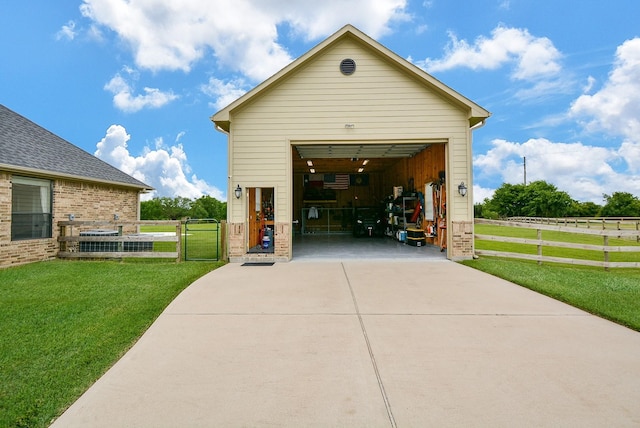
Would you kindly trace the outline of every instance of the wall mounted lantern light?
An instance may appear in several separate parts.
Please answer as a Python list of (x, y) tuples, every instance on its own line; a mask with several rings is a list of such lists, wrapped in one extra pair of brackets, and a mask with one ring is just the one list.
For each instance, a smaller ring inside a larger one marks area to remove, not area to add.
[(463, 197), (466, 196), (467, 192), (467, 188), (463, 181), (458, 186), (458, 190), (459, 194)]
[(234, 192), (236, 198), (239, 199), (241, 198), (242, 194), (242, 190), (240, 186), (238, 184)]

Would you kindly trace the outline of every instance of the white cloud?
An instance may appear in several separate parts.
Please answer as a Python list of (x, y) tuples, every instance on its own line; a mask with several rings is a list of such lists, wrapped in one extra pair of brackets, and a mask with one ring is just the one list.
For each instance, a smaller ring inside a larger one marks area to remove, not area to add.
[(464, 40), (458, 40), (454, 34), (450, 33), (450, 43), (443, 58), (439, 59), (427, 59), (415, 63), (431, 73), (464, 67), (476, 70), (495, 70), (507, 64), (515, 64), (511, 76), (515, 80), (533, 81), (558, 75), (562, 68), (559, 62), (561, 54), (547, 37), (534, 37), (526, 29), (508, 28), (500, 25), (493, 30), (490, 38), (478, 37), (472, 45)]
[(554, 97), (560, 94), (574, 94), (574, 85), (563, 76), (559, 76), (548, 80), (541, 80), (533, 83), (531, 87), (516, 90), (514, 94), (517, 99), (523, 101), (535, 99), (539, 101), (550, 97)]
[(221, 201), (226, 200), (222, 191), (200, 179), (194, 174), (188, 177), (190, 170), (182, 143), (169, 147), (165, 147), (161, 138), (156, 139), (155, 143), (156, 149), (152, 151), (148, 146), (140, 156), (132, 156), (128, 149), (128, 142), (131, 138), (122, 125), (112, 125), (107, 129), (105, 137), (96, 146), (95, 156), (116, 167), (141, 181), (154, 187), (156, 191), (146, 197), (160, 196), (198, 198), (204, 195), (209, 195)]
[(87, 31), (87, 34), (89, 38), (90, 39), (97, 42), (102, 43), (105, 41), (105, 37), (103, 33), (101, 28), (97, 25), (93, 24), (95, 25), (91, 25)]
[(625, 161), (628, 166), (630, 172), (636, 174), (640, 174), (640, 142), (624, 141), (617, 152), (623, 157)]
[(210, 106), (218, 110), (219, 110), (225, 107), (246, 93), (249, 88), (247, 84), (241, 79), (237, 79), (225, 82), (212, 76), (206, 84), (201, 85), (200, 89), (203, 93), (216, 99), (216, 101)]
[(474, 184), (473, 189), (473, 204), (483, 203), (485, 199), (491, 199), (495, 193), (495, 189), (484, 188), (478, 185)]
[(416, 27), (414, 31), (416, 35), (420, 35), (428, 31), (429, 28), (428, 25), (424, 24)]
[(59, 40), (65, 38), (69, 40), (73, 40), (76, 36), (76, 30), (75, 32), (76, 23), (72, 20), (71, 20), (67, 22), (67, 24), (62, 26), (60, 30), (56, 33), (56, 39)]
[(332, 33), (345, 24), (351, 22), (373, 37), (378, 37), (390, 31), (389, 24), (395, 20), (407, 20), (406, 0), (327, 0), (320, 2), (300, 0), (185, 0), (178, 2), (170, 0), (143, 0), (133, 1), (111, 0), (84, 0), (81, 9), (82, 15), (96, 24), (112, 30), (129, 46), (139, 67), (152, 70), (164, 69), (189, 71), (194, 64), (206, 55), (212, 53), (222, 66), (256, 81), (264, 80), (291, 61), (291, 56), (278, 41), (277, 25), (287, 24), (293, 29), (293, 35), (308, 40), (314, 40)]
[[(494, 140), (491, 149), (485, 154), (476, 156), (474, 163), (478, 177), (511, 183), (521, 183), (523, 179), (523, 156), (527, 161), (527, 181), (544, 180), (567, 192), (575, 199), (603, 204), (602, 195), (620, 191), (640, 195), (640, 37), (625, 42), (617, 48), (615, 61), (607, 79), (599, 90), (593, 93), (596, 82), (594, 76), (589, 76), (583, 88), (584, 93), (570, 107), (567, 117), (578, 121), (588, 133), (602, 132), (604, 136), (606, 147), (573, 143), (557, 143), (542, 138), (529, 140), (523, 143)], [(565, 121), (565, 116), (547, 118), (549, 122)], [(609, 140), (622, 137), (621, 144), (617, 146)]]
[(136, 112), (144, 108), (159, 108), (179, 97), (171, 92), (163, 92), (156, 88), (143, 88), (144, 94), (133, 95), (134, 88), (118, 73), (104, 86), (104, 89), (114, 94), (113, 100), (114, 106), (125, 112)]
[(587, 82), (582, 89), (585, 94), (590, 92), (594, 86), (596, 82), (596, 79), (592, 76), (588, 76), (587, 81)]
[(485, 154), (474, 157), (474, 166), (477, 171), (477, 177), (485, 179), (492, 178), (503, 182), (515, 184), (523, 182), (524, 176), (523, 157), (526, 157), (527, 182), (542, 180), (552, 183), (575, 199), (602, 204), (602, 195), (618, 191), (626, 191), (637, 195), (640, 194), (640, 176), (617, 172), (614, 167), (622, 162), (624, 157), (635, 151), (636, 159), (640, 160), (640, 147), (623, 146), (620, 150), (586, 145), (579, 143), (556, 143), (540, 137), (521, 143), (497, 139), (492, 142), (492, 148)]
[[(640, 144), (640, 38), (635, 38), (627, 41), (617, 48), (615, 63), (602, 89), (591, 95), (584, 94), (577, 99), (570, 108), (570, 114), (584, 125), (586, 130), (590, 132), (603, 131), (612, 135), (621, 136), (627, 139), (629, 144)], [(640, 160), (637, 156), (632, 159), (632, 164), (636, 165), (635, 170), (639, 171)]]

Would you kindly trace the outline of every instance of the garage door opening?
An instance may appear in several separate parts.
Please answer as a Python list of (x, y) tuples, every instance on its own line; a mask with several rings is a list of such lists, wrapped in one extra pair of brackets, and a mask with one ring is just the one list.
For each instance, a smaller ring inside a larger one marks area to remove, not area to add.
[[(356, 144), (294, 144), (292, 148), (293, 170), (293, 257), (307, 257), (307, 251), (321, 257), (339, 254), (356, 253), (363, 257), (378, 257), (386, 252), (389, 259), (401, 253), (433, 256), (436, 251), (442, 259), (446, 248), (446, 196), (444, 190), (446, 177), (445, 142), (383, 142)], [(305, 246), (314, 246), (309, 251)]]

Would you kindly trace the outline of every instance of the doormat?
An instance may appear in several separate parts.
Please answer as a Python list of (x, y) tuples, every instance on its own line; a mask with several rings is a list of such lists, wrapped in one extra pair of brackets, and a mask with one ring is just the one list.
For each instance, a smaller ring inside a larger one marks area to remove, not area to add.
[(246, 262), (241, 265), (242, 266), (270, 266), (274, 265), (274, 262)]

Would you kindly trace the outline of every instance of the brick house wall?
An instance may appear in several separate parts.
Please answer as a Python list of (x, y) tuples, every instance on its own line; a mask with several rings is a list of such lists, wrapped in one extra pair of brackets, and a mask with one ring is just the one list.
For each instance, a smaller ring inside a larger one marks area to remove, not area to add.
[[(75, 214), (75, 220), (84, 220), (112, 221), (116, 213), (121, 221), (134, 221), (139, 220), (139, 190), (135, 189), (68, 179), (53, 179), (53, 215), (52, 238), (11, 241), (11, 208), (12, 204), (11, 183), (12, 174), (0, 171), (0, 268), (19, 264), (52, 259), (56, 257), (59, 247), (57, 240), (60, 232), (56, 222), (68, 220), (68, 214)], [(136, 229), (128, 230), (124, 229), (122, 233), (136, 233)]]

